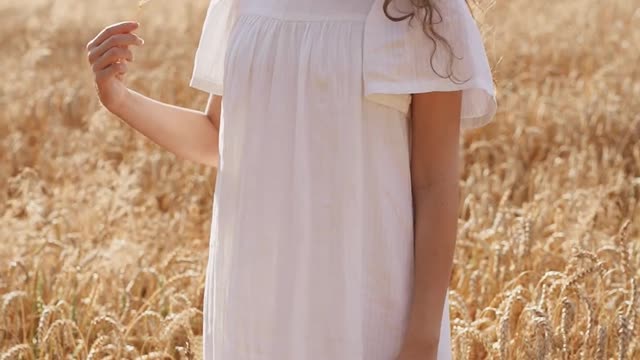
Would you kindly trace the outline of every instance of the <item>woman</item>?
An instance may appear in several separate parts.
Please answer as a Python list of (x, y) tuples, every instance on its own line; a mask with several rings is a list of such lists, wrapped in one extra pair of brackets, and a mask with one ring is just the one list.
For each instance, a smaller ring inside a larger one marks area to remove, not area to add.
[(460, 130), (483, 126), (494, 118), (496, 104), (491, 74), (480, 34), (464, 0), (271, 0), (211, 0), (196, 54), (191, 86), (211, 94), (205, 112), (163, 104), (126, 88), (121, 80), (128, 67), (122, 59), (133, 61), (129, 47), (143, 43), (133, 32), (139, 25), (127, 21), (108, 27), (86, 46), (103, 106), (150, 139), (183, 158), (218, 167), (214, 199), (204, 307), (204, 358), (216, 360), (395, 360), (451, 359), (451, 351), (447, 289), (453, 260), (457, 225)]

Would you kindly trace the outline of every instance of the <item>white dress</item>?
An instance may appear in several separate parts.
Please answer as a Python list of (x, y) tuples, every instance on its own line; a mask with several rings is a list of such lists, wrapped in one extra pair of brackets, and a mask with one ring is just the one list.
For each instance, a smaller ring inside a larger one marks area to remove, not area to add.
[[(383, 0), (211, 0), (196, 55), (191, 86), (213, 94), (224, 95), (219, 144), (220, 160), (214, 197), (204, 308), (204, 359), (209, 360), (393, 360), (401, 346), (408, 317), (413, 277), (413, 225), (410, 175), (408, 111), (412, 93), (463, 89), (461, 127), (465, 129), (486, 125), (495, 115), (496, 103), (491, 73), (480, 34), (463, 0), (450, 0), (439, 9), (445, 20), (435, 27), (463, 58), (453, 69), (460, 79), (472, 78), (461, 86), (437, 76), (428, 62), (433, 46), (417, 26), (387, 20), (382, 10)], [(438, 360), (451, 359), (448, 296), (444, 306)], [(440, 74), (446, 73), (446, 53), (440, 47), (433, 62)]]

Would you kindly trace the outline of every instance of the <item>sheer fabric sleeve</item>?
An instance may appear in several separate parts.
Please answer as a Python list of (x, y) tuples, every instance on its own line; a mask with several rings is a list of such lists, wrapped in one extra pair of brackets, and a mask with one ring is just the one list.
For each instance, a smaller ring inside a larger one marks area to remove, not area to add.
[(236, 0), (210, 0), (210, 2), (201, 32), (199, 44), (196, 50), (190, 86), (197, 89), (214, 94), (219, 95), (223, 95), (224, 67), (228, 38), (236, 18), (236, 12), (234, 2)]
[[(449, 69), (449, 55), (445, 46), (439, 41), (436, 46), (423, 32), (419, 15), (411, 21), (407, 20), (396, 22), (389, 20), (383, 10), (384, 0), (376, 0), (367, 17), (365, 25), (363, 68), (364, 94), (370, 100), (408, 113), (412, 94), (435, 91), (447, 91), (462, 90), (461, 129), (479, 128), (493, 120), (497, 107), (494, 85), (490, 68), (480, 32), (464, 0), (441, 0), (435, 2), (441, 16), (433, 14), (434, 30), (448, 41), (456, 57)], [(395, 0), (387, 9), (392, 16), (401, 16), (412, 10), (410, 0)], [(453, 73), (456, 81), (446, 78), (450, 71)], [(436, 51), (430, 61), (435, 45)]]

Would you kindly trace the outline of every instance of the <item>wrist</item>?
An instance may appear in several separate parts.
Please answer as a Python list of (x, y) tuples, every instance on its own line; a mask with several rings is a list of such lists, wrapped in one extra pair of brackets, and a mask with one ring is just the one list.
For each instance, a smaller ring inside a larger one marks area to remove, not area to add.
[(123, 118), (129, 107), (130, 109), (133, 96), (132, 92), (128, 88), (124, 87), (120, 96), (116, 100), (109, 104), (105, 106), (110, 112), (119, 117)]
[(431, 342), (435, 341), (439, 338), (441, 329), (441, 317), (434, 316), (434, 314), (430, 314), (425, 310), (430, 307), (424, 304), (418, 305), (419, 301), (415, 298), (410, 312), (410, 316), (407, 323), (405, 334), (405, 339), (415, 343)]

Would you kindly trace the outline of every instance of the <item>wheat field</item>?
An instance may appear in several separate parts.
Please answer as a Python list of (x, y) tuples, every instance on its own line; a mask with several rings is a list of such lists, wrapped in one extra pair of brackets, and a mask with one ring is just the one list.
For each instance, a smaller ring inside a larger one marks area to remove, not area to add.
[[(108, 23), (135, 18), (141, 22), (140, 35), (146, 40), (127, 76), (129, 86), (149, 96), (172, 104), (204, 110), (207, 95), (187, 86), (207, 2), (154, 0), (139, 10), (137, 1), (5, 0), (0, 3), (0, 293), (0, 359), (199, 359), (204, 282), (215, 170), (182, 160), (155, 145), (99, 106), (86, 58), (85, 44)], [(640, 4), (633, 1), (564, 0), (555, 2), (516, 0), (481, 2), (472, 8), (483, 32), (498, 91), (499, 112), (493, 124), (465, 133), (460, 142), (464, 160), (458, 241), (450, 291), (452, 337), (455, 359), (640, 359), (639, 280), (640, 119)]]

